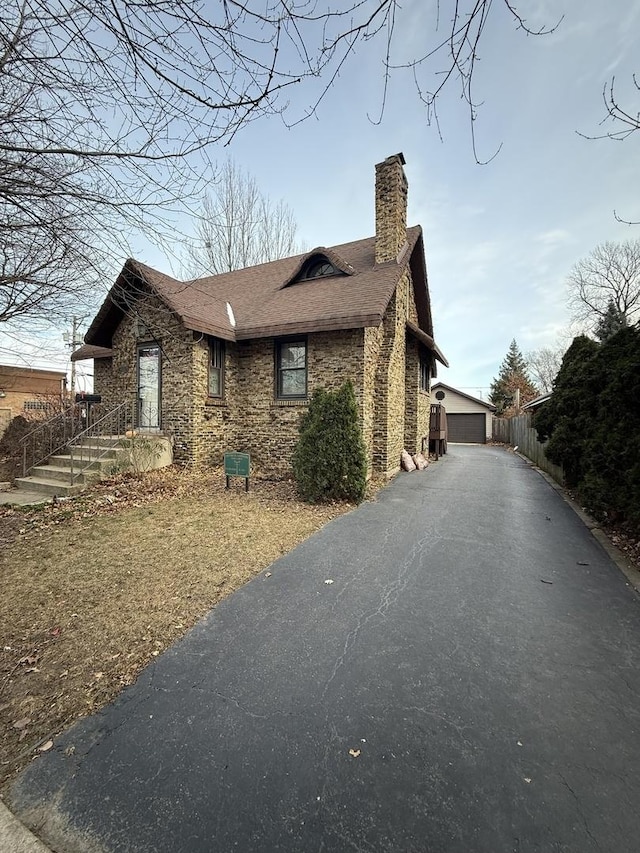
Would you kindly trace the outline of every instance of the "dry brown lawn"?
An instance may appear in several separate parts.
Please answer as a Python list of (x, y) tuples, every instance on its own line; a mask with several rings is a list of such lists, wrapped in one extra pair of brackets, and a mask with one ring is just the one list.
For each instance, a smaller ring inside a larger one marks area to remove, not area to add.
[(186, 631), (216, 603), (350, 506), (309, 506), (297, 500), (291, 483), (252, 482), (250, 493), (245, 494), (242, 480), (235, 480), (231, 490), (225, 493), (222, 472), (195, 473), (171, 468), (136, 477), (118, 477), (100, 484), (89, 494), (54, 506), (25, 510), (0, 508), (0, 724), (3, 734), (0, 749), (0, 786), (5, 786), (15, 773), (41, 751), (48, 749), (57, 734), (75, 720), (100, 708), (135, 679), (143, 667)]

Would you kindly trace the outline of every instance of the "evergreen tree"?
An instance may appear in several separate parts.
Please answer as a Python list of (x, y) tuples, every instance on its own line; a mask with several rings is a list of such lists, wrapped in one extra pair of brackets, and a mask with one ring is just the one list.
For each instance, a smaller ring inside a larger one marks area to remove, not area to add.
[(640, 535), (640, 327), (625, 327), (607, 339), (600, 347), (596, 357), (598, 388), (595, 410), (591, 399), (591, 428), (586, 439), (582, 481), (579, 485), (580, 498), (593, 514), (608, 521), (622, 524), (634, 535)]
[(535, 415), (534, 424), (540, 441), (547, 441), (545, 452), (550, 461), (563, 466), (567, 485), (575, 487), (582, 503), (599, 518), (625, 526), (635, 536), (640, 529), (640, 327), (624, 327), (600, 345), (585, 336), (576, 337), (565, 355), (561, 369), (555, 381), (552, 397)]
[(514, 338), (500, 368), (498, 378), (492, 381), (489, 398), (497, 410), (496, 414), (500, 416), (509, 416), (515, 413), (515, 406), (516, 390), (520, 390), (520, 406), (539, 395), (529, 376), (526, 362)]
[(626, 315), (622, 312), (613, 299), (610, 299), (605, 312), (603, 316), (599, 319), (595, 329), (596, 336), (601, 342), (605, 342), (620, 330), (627, 327), (628, 323)]
[(586, 444), (593, 430), (595, 397), (594, 390), (599, 384), (595, 372), (595, 359), (600, 346), (588, 337), (582, 335), (575, 338), (563, 358), (561, 367), (555, 380), (551, 399), (541, 407), (534, 417), (533, 424), (538, 433), (538, 439), (542, 442), (548, 441), (545, 452), (550, 461), (563, 467), (567, 485), (576, 486), (582, 478)]
[(349, 381), (336, 391), (331, 391), (321, 388), (315, 390), (307, 410), (301, 419), (299, 440), (294, 451), (293, 468), (299, 491), (304, 500), (313, 503), (335, 500), (362, 501), (365, 492), (367, 464), (353, 385)]

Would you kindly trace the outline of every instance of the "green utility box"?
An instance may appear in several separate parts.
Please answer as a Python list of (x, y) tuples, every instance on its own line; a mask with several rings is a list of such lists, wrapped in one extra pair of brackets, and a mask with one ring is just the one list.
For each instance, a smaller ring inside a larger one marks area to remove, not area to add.
[(245, 478), (245, 491), (249, 491), (250, 461), (250, 455), (245, 453), (232, 452), (224, 454), (224, 468), (226, 479), (226, 489), (228, 489), (230, 484), (230, 477), (236, 476)]

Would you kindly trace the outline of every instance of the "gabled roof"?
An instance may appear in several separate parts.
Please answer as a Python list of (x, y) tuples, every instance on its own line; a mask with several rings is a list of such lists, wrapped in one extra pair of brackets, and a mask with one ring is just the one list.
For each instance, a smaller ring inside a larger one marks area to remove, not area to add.
[[(375, 264), (375, 237), (368, 238), (231, 272), (184, 282), (179, 281), (134, 260), (128, 260), (85, 336), (86, 344), (111, 347), (112, 335), (126, 310), (135, 310), (135, 289), (146, 288), (158, 295), (189, 329), (229, 340), (237, 340), (372, 326), (379, 325), (403, 271), (410, 265), (414, 287), (419, 329), (432, 339), (433, 333), (421, 227), (407, 228), (407, 244), (397, 259), (381, 264)], [(345, 275), (320, 277), (301, 281), (290, 287), (286, 286), (314, 253), (326, 255)]]
[(468, 394), (442, 382), (432, 383), (431, 390), (434, 391), (440, 388), (441, 389), (447, 390), (471, 401), (479, 404), (491, 411), (496, 411), (496, 406), (486, 401)]

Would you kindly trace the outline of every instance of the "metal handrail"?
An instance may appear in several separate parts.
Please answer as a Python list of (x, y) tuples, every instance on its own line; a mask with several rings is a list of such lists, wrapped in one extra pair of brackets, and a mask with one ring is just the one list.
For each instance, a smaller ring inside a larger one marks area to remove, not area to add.
[(62, 411), (45, 422), (37, 425), (21, 439), (23, 451), (23, 476), (27, 476), (29, 471), (53, 454), (67, 445), (84, 427), (81, 405), (73, 403)]
[[(111, 451), (121, 436), (125, 435), (128, 429), (132, 429), (135, 421), (135, 403), (123, 402), (116, 406), (74, 437), (73, 443), (69, 444), (70, 462), (70, 479), (71, 485), (78, 478), (95, 462), (99, 460)], [(116, 442), (108, 445), (96, 446), (86, 443), (86, 439), (103, 438), (112, 436)]]

